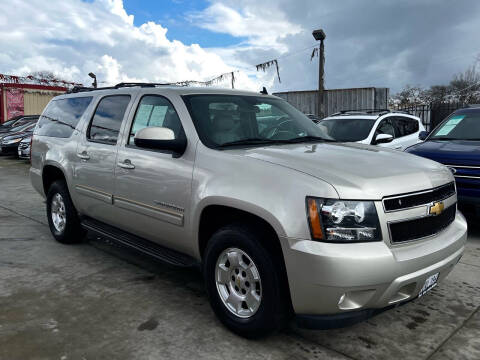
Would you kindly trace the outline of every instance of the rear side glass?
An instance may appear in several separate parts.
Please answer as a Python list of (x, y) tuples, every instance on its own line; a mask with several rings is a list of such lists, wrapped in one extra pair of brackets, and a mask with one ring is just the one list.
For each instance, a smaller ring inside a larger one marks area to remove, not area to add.
[(130, 101), (130, 95), (116, 95), (114, 96), (108, 96), (101, 99), (98, 105), (87, 132), (87, 138), (91, 140), (108, 144), (116, 144), (119, 132), (124, 116), (127, 107)]
[(64, 138), (69, 138), (73, 132), (82, 116), (92, 100), (92, 97), (77, 97), (71, 98), (53, 100), (50, 102), (38, 121), (38, 125), (35, 131), (36, 135)]

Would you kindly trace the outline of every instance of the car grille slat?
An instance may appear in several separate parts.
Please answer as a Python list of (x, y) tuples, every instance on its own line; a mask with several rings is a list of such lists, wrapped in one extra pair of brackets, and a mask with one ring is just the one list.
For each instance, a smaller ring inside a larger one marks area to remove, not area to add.
[(449, 207), (441, 214), (437, 216), (429, 216), (408, 220), (397, 222), (389, 223), (390, 236), (393, 243), (399, 243), (422, 238), (434, 235), (438, 233), (450, 225), (454, 221), (456, 214), (456, 204), (454, 204)]
[(455, 186), (453, 182), (448, 184), (429, 190), (412, 194), (407, 194), (389, 197), (383, 200), (384, 207), (386, 212), (396, 211), (406, 209), (431, 203), (437, 201), (445, 199), (455, 194)]

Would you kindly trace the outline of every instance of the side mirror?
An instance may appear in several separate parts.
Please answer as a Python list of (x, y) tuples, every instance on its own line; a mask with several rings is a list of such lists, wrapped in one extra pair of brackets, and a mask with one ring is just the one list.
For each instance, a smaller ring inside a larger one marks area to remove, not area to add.
[(393, 141), (393, 136), (389, 134), (379, 134), (375, 137), (374, 144), (389, 143)]
[(187, 139), (183, 136), (175, 139), (175, 133), (171, 129), (163, 127), (147, 127), (140, 130), (135, 134), (134, 141), (135, 145), (142, 148), (146, 148), (170, 151), (179, 156), (183, 154), (185, 150), (187, 145)]
[(418, 139), (422, 141), (423, 141), (428, 137), (429, 133), (430, 132), (425, 131), (421, 131), (418, 136)]

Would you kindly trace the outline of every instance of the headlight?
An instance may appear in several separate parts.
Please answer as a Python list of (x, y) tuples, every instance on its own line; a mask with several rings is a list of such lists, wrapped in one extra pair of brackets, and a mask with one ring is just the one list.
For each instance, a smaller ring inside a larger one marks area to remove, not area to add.
[(381, 232), (377, 212), (373, 201), (348, 201), (333, 199), (324, 199), (308, 197), (306, 198), (307, 213), (312, 239), (322, 241), (343, 243), (377, 241), (381, 240)]
[(21, 138), (18, 138), (9, 140), (4, 140), (3, 139), (2, 144), (7, 145), (8, 145), (20, 142), (23, 139)]

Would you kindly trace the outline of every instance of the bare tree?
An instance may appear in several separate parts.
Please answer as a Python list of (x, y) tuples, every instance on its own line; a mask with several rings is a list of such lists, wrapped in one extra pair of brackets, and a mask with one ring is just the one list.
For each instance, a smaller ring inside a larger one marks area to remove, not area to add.
[(423, 103), (425, 90), (418, 86), (406, 85), (401, 91), (394, 95), (391, 102), (397, 105), (402, 106), (414, 105)]
[(476, 68), (476, 64), (473, 65), (464, 72), (456, 75), (455, 75), (449, 86), (450, 88), (450, 94), (456, 97), (460, 102), (469, 103), (476, 103), (480, 101), (480, 74)]
[(29, 74), (28, 76), (31, 76), (39, 80), (45, 80), (51, 83), (61, 82), (68, 83), (68, 81), (59, 77), (52, 72), (47, 70), (44, 70), (40, 71), (36, 71)]
[(480, 103), (480, 72), (477, 71), (477, 64), (480, 63), (480, 54), (474, 64), (463, 72), (455, 75), (448, 85), (433, 85), (428, 89), (424, 89), (418, 86), (413, 86), (407, 85), (390, 99), (390, 104), (397, 106), (405, 106), (422, 104), (451, 102), (472, 103)]

